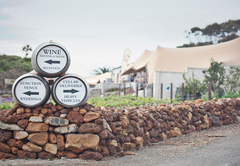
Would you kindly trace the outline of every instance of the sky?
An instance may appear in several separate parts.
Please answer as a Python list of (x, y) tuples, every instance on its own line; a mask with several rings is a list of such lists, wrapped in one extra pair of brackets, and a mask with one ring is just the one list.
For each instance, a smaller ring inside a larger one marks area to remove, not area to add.
[[(39, 45), (43, 43), (51, 40), (64, 46), (70, 54), (71, 60), (71, 64), (67, 72), (77, 74), (83, 77), (87, 77), (93, 75), (93, 70), (102, 67), (109, 67), (113, 68), (121, 66), (122, 58), (124, 50), (128, 48), (132, 52), (129, 63), (135, 62), (145, 50), (149, 50), (154, 51), (158, 46), (172, 48), (189, 42), (184, 31), (189, 30), (193, 27), (198, 27), (202, 28), (215, 22), (220, 23), (230, 20), (240, 19), (240, 0), (203, 0), (199, 1), (191, 0), (128, 0), (123, 0), (119, 1), (113, 0), (0, 0), (0, 54), (15, 55), (24, 57), (25, 53), (22, 51), (22, 47), (28, 44), (34, 49)], [(28, 54), (31, 56), (32, 52)]]

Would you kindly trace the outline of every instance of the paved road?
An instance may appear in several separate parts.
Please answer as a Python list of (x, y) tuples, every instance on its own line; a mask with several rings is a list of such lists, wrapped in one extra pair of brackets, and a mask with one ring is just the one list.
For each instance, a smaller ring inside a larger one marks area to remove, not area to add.
[(190, 134), (181, 136), (174, 138), (169, 139), (145, 148), (141, 150), (137, 151), (131, 151), (136, 155), (130, 155), (118, 158), (110, 157), (98, 162), (97, 161), (74, 159), (56, 160), (52, 161), (46, 160), (10, 160), (0, 161), (0, 165), (17, 165), (15, 166), (25, 165), (82, 165), (121, 166), (148, 166), (152, 165), (167, 166), (240, 166), (240, 124), (231, 125), (219, 127), (214, 127), (210, 129), (199, 132), (194, 132)]

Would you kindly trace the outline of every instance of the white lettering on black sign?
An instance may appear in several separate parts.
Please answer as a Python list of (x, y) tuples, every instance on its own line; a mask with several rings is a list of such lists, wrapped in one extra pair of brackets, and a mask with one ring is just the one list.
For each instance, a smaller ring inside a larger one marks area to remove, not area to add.
[(40, 69), (44, 71), (44, 72), (51, 73), (57, 73), (62, 70), (63, 70), (67, 63), (67, 56), (64, 50), (61, 48), (57, 46), (48, 46), (43, 48), (42, 48), (39, 52), (37, 56), (37, 63)]
[(38, 79), (33, 77), (27, 77), (18, 82), (15, 87), (15, 95), (17, 99), (21, 102), (26, 105), (32, 106), (33, 105), (39, 104), (43, 99), (46, 94), (46, 88), (41, 80)]
[(67, 77), (62, 80), (57, 84), (55, 92), (56, 92), (56, 98), (61, 102), (64, 104), (69, 105), (75, 105), (81, 102), (84, 98), (86, 94), (86, 89), (82, 81), (81, 80), (74, 77)]

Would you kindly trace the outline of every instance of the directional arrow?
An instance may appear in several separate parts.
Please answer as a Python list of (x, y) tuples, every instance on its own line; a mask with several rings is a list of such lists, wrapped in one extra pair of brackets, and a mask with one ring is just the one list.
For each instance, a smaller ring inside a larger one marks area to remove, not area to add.
[(46, 63), (51, 64), (51, 65), (55, 63), (56, 64), (60, 64), (60, 61), (54, 61), (51, 59), (47, 61), (43, 61)]
[(73, 89), (70, 90), (63, 90), (64, 93), (72, 93), (72, 94), (80, 91)]
[(29, 96), (34, 95), (39, 95), (39, 92), (34, 92), (29, 91), (22, 93)]

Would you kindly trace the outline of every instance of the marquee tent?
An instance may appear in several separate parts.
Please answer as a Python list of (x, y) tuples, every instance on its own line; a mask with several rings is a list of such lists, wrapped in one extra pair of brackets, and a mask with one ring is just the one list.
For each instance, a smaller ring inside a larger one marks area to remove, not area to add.
[[(138, 64), (141, 64), (139, 68), (145, 67), (147, 71), (148, 80), (148, 84), (153, 83), (154, 71), (180, 72), (184, 72), (187, 67), (200, 68), (209, 68), (210, 64), (210, 60), (213, 58), (214, 60), (226, 65), (240, 65), (240, 36), (239, 38), (226, 42), (212, 45), (195, 47), (187, 48), (166, 48), (158, 46), (152, 55), (149, 50), (149, 60), (147, 57), (144, 64), (141, 57), (146, 54), (146, 50), (136, 62), (135, 62), (133, 67)], [(141, 60), (141, 63), (137, 63), (137, 62)]]
[(146, 66), (148, 62), (150, 57), (154, 52), (154, 51), (145, 50), (143, 54), (137, 59), (135, 63), (132, 63), (134, 64), (130, 66), (130, 64), (128, 67), (123, 74), (123, 75), (135, 72), (139, 72), (145, 69)]
[(111, 78), (111, 74), (112, 73), (108, 72), (103, 74), (90, 77), (84, 77), (84, 78), (88, 83), (90, 86), (95, 86), (97, 83), (99, 79), (102, 84), (105, 80), (106, 81), (107, 78)]

